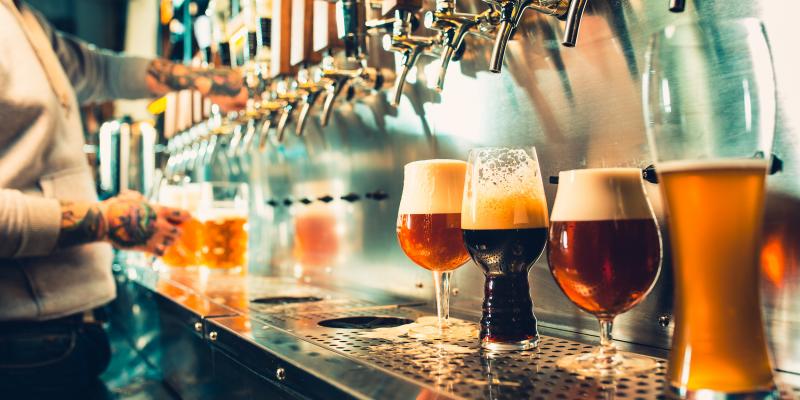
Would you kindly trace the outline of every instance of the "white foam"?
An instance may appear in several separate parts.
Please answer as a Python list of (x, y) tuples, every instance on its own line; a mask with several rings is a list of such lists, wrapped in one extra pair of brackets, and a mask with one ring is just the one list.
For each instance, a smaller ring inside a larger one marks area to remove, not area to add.
[(183, 208), (193, 213), (197, 212), (200, 206), (202, 193), (202, 188), (201, 184), (195, 183), (184, 184), (183, 201)]
[(177, 185), (162, 184), (158, 191), (158, 204), (169, 207), (179, 208), (183, 207), (183, 196), (184, 198), (182, 187)]
[(226, 204), (218, 204), (222, 202), (216, 202), (213, 208), (203, 208), (197, 215), (198, 220), (205, 222), (206, 221), (221, 221), (233, 219), (247, 219), (247, 211), (241, 208), (233, 207), (233, 201), (230, 205)]
[(560, 172), (557, 194), (551, 217), (552, 221), (592, 221), (638, 219), (647, 219), (653, 217), (652, 211), (644, 191), (641, 170), (637, 168), (600, 168), (596, 169), (573, 170)]
[(765, 159), (717, 159), (715, 160), (688, 160), (661, 162), (657, 164), (656, 169), (658, 173), (671, 172), (675, 172), (695, 170), (730, 169), (764, 169), (765, 173), (768, 167), (768, 161)]
[(460, 213), (466, 167), (466, 162), (459, 160), (434, 159), (411, 162), (404, 167), (404, 183), (402, 196), (399, 209), (399, 214), (429, 214)]
[(539, 168), (538, 161), (523, 149), (509, 149), (500, 148), (474, 150), (470, 159), (475, 165), (468, 170), (464, 195), (464, 208), (462, 214), (461, 225), (463, 229), (483, 230), (498, 229), (544, 228), (548, 226), (547, 204)]

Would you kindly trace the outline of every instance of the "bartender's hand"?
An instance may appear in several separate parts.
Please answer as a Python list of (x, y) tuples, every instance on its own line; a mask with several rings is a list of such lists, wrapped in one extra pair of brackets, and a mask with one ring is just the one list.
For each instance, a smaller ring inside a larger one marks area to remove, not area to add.
[(165, 250), (180, 234), (179, 225), (190, 217), (186, 211), (148, 203), (142, 195), (136, 192), (127, 192), (99, 203), (76, 203), (66, 202), (62, 203), (62, 215), (61, 228), (58, 245), (62, 247), (98, 241), (108, 241), (117, 248), (142, 251), (162, 255)]
[(146, 79), (147, 86), (154, 95), (161, 96), (171, 91), (187, 89), (193, 89), (198, 91), (220, 107), (224, 112), (241, 110), (245, 107), (248, 97), (248, 92), (242, 75), (240, 71), (228, 68), (217, 68), (209, 69), (195, 68), (161, 59), (154, 59), (148, 68)]

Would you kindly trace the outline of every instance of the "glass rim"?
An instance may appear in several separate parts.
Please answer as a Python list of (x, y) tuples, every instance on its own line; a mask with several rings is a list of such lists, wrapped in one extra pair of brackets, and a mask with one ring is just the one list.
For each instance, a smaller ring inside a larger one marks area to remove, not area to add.
[(457, 159), (434, 158), (436, 159), (422, 159), (413, 161), (406, 163), (404, 167), (411, 167), (419, 165), (428, 163), (433, 164), (459, 164), (463, 163), (466, 164), (466, 161)]
[(559, 171), (559, 177), (562, 174), (584, 174), (592, 172), (602, 171), (613, 172), (632, 172), (636, 171), (637, 173), (641, 174), (643, 168), (637, 167), (593, 167), (589, 168), (579, 168), (567, 170)]

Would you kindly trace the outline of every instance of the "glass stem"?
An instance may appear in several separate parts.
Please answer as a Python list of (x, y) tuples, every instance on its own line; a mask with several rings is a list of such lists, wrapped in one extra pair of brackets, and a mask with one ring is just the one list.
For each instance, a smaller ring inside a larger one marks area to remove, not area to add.
[(433, 271), (436, 302), (438, 322), (438, 326), (440, 330), (447, 326), (449, 318), (449, 307), (450, 283), (451, 271), (442, 272), (438, 271)]
[(618, 357), (617, 350), (613, 343), (612, 336), (613, 318), (599, 319), (600, 327), (600, 345), (595, 352), (597, 361), (607, 368), (613, 367), (621, 362)]

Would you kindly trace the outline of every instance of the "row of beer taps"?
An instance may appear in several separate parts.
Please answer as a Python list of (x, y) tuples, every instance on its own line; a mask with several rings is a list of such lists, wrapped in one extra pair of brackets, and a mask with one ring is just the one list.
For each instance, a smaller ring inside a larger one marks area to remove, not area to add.
[[(443, 91), (447, 69), (451, 62), (459, 60), (465, 51), (465, 38), (468, 33), (494, 40), (488, 70), (497, 73), (501, 72), (507, 43), (517, 29), (525, 11), (530, 9), (565, 21), (562, 45), (569, 47), (576, 46), (581, 19), (588, 0), (483, 0), (487, 8), (475, 14), (458, 11), (456, 0), (436, 0), (434, 9), (423, 14), (423, 25), (434, 33), (426, 36), (414, 34), (419, 29), (422, 0), (334, 0), (336, 33), (340, 42), (338, 46), (329, 46), (317, 65), (302, 62), (295, 75), (279, 74), (269, 70), (276, 64), (270, 61), (272, 21), (264, 11), (266, 0), (249, 0), (242, 3), (252, 22), (247, 32), (243, 65), (237, 65), (231, 54), (230, 43), (222, 32), (229, 17), (224, 11), (228, 6), (226, 0), (211, 0), (207, 14), (210, 18), (211, 29), (217, 43), (217, 62), (243, 69), (251, 98), (245, 110), (224, 115), (214, 106), (206, 119), (173, 136), (167, 143), (166, 151), (169, 155), (165, 170), (166, 177), (174, 181), (190, 179), (245, 179), (250, 167), (249, 154), (255, 144), (262, 153), (271, 144), (280, 144), (285, 138), (286, 129), (294, 122), (296, 136), (302, 136), (313, 108), (321, 103), (320, 123), (323, 128), (330, 123), (333, 107), (344, 92), (347, 102), (394, 86), (389, 101), (394, 107), (399, 105), (408, 76), (422, 55), (439, 57), (439, 68), (434, 87), (436, 91)], [(369, 66), (367, 42), (381, 36), (382, 49), (397, 54), (397, 70)], [(205, 64), (213, 65), (209, 40), (199, 40), (200, 35), (196, 32)], [(670, 11), (682, 11), (683, 0), (670, 0)], [(373, 20), (365, 16), (378, 10), (382, 17)]]

